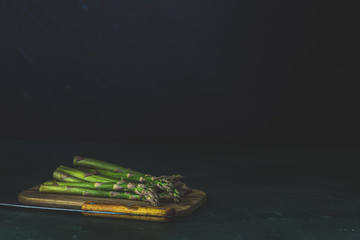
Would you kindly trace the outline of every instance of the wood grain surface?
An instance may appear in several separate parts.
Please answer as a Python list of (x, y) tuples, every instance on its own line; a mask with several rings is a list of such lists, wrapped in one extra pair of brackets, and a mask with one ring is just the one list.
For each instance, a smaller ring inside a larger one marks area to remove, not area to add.
[[(135, 206), (133, 205), (151, 207), (151, 205), (147, 202), (123, 199), (116, 199), (96, 197), (60, 194), (38, 192), (39, 186), (35, 186), (22, 192), (18, 194), (18, 201), (21, 203), (31, 205), (51, 207), (58, 207), (76, 209), (81, 209), (82, 205), (86, 202), (92, 201), (97, 202), (120, 204), (124, 204), (130, 206)], [(205, 192), (196, 189), (192, 189), (192, 191), (184, 196), (178, 204), (172, 202), (160, 203), (159, 207), (173, 208), (175, 211), (175, 217), (181, 217), (189, 215), (193, 212), (206, 201), (207, 196)]]

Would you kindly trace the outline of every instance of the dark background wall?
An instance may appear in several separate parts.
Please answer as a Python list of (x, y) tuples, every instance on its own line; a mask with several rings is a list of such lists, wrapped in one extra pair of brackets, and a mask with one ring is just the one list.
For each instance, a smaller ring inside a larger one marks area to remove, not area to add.
[(1, 4), (0, 107), (1, 111), (0, 139), (115, 141), (126, 142), (158, 142), (235, 143), (261, 145), (357, 146), (359, 142), (358, 91), (355, 84), (359, 76), (354, 55), (357, 28), (355, 8), (345, 3), (334, 3), (327, 1), (277, 1), (273, 0), (239, 1), (235, 0), (219, 1), (144, 1), (140, 0), (126, 1), (71, 0), (55, 1), (36, 0), (18, 1), (2, 0)]

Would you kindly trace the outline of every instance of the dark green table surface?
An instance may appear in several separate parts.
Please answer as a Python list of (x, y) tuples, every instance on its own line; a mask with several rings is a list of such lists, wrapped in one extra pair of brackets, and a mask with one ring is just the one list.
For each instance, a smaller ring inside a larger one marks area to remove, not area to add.
[(181, 219), (173, 223), (159, 223), (86, 217), (80, 215), (54, 212), (45, 212), (0, 208), (0, 240), (19, 239), (23, 240), (60, 239), (176, 239), (180, 240), (191, 239), (289, 239), (293, 240), (336, 239), (342, 240), (351, 239), (360, 239), (360, 189), (357, 163), (360, 158), (360, 151), (356, 149), (336, 148), (284, 148), (201, 145), (175, 145), (100, 143), (72, 143), (8, 141), (1, 143), (0, 151), (1, 163), (1, 201), (16, 201), (17, 193), (50, 178), (53, 170), (60, 164), (71, 165), (72, 156), (76, 154), (90, 156), (109, 161), (119, 161), (122, 165), (142, 171), (148, 171), (155, 175), (178, 173), (185, 175), (185, 181), (188, 185), (205, 191), (208, 195), (208, 201), (192, 215)]

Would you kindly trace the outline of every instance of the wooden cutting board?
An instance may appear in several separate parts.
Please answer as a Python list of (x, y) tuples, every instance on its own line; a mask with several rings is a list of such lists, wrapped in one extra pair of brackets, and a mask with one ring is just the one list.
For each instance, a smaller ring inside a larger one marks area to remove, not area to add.
[[(18, 201), (23, 204), (40, 206), (51, 207), (57, 207), (73, 209), (81, 209), (84, 204), (89, 201), (94, 202), (100, 202), (106, 204), (118, 204), (130, 206), (143, 206), (149, 209), (154, 208), (147, 202), (123, 199), (113, 199), (109, 198), (95, 197), (73, 195), (59, 194), (38, 192), (39, 186), (35, 186), (22, 192), (18, 194)], [(175, 213), (175, 217), (180, 217), (187, 216), (194, 212), (197, 208), (205, 202), (207, 197), (205, 192), (193, 188), (191, 192), (182, 197), (181, 201), (177, 204), (172, 202), (161, 203), (158, 207), (163, 208), (170, 208), (174, 209)], [(140, 220), (147, 220), (145, 218)]]

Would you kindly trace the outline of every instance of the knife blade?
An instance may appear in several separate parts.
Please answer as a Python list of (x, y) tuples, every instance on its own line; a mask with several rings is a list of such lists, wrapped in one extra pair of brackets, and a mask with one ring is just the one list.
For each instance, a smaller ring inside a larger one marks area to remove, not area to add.
[[(107, 217), (128, 219), (148, 221), (167, 222), (171, 220), (175, 215), (175, 210), (172, 208), (152, 207), (150, 208), (144, 206), (135, 206), (137, 205), (130, 206), (122, 204), (118, 204), (95, 202), (86, 202), (83, 204), (81, 209), (74, 209), (54, 207), (50, 207), (29, 205), (14, 203), (0, 202), (0, 206), (4, 207), (19, 208), (29, 209), (46, 210), (54, 211), (71, 212), (76, 212), (80, 213), (85, 216)], [(149, 209), (151, 210), (149, 213)]]

